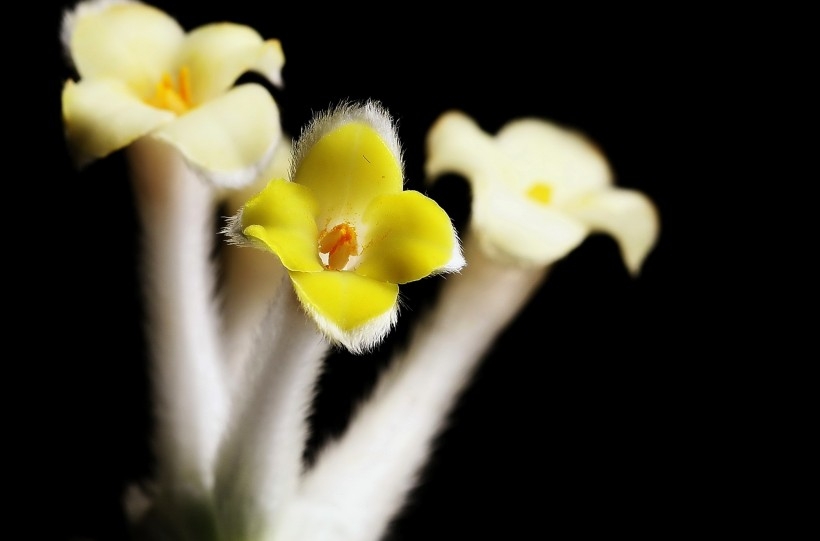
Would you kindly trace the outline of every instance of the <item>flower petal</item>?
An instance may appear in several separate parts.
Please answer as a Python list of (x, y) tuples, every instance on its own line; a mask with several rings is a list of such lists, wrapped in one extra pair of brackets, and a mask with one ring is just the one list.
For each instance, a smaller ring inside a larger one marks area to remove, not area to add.
[(215, 184), (224, 187), (235, 188), (254, 181), (267, 166), (282, 135), (278, 109), (269, 92), (259, 84), (247, 84), (239, 86), (180, 117), (174, 122), (166, 125), (156, 131), (153, 135), (174, 145), (194, 167)]
[(177, 60), (178, 68), (187, 67), (190, 74), (190, 86), (194, 104), (201, 104), (226, 92), (243, 73), (252, 70), (260, 73), (277, 86), (282, 85), (281, 70), (285, 61), (280, 42), (276, 40), (263, 40), (255, 30), (247, 26), (230, 23), (216, 23), (203, 26), (193, 30), (186, 37)]
[(308, 187), (316, 195), (319, 206), (319, 226), (328, 226), (330, 220), (357, 222), (371, 200), (379, 195), (401, 192), (403, 184), (403, 168), (400, 151), (392, 122), (386, 112), (373, 102), (369, 102), (363, 106), (344, 105), (315, 117), (299, 139), (295, 151), (295, 173), (292, 180)]
[(142, 102), (123, 82), (108, 80), (85, 80), (75, 83), (69, 80), (65, 84), (62, 95), (62, 108), (66, 138), (75, 163), (81, 167), (96, 159), (103, 157), (130, 144), (135, 140), (157, 128), (174, 120), (176, 116), (171, 112), (151, 107)]
[(184, 31), (175, 20), (159, 9), (139, 2), (93, 0), (79, 4), (75, 10), (66, 13), (63, 22), (62, 33), (64, 45), (82, 79), (111, 78), (126, 82), (142, 99), (152, 96), (163, 74), (169, 72), (184, 37)]
[(643, 193), (633, 190), (614, 188), (589, 194), (566, 209), (569, 213), (588, 224), (592, 229), (611, 235), (618, 243), (625, 265), (633, 276), (638, 274), (645, 258), (656, 242), (659, 232), (659, 215), (654, 203)]
[(425, 173), (428, 183), (445, 174), (457, 174), (466, 178), (471, 184), (504, 181), (511, 176), (504, 171), (509, 167), (494, 138), (482, 130), (473, 119), (459, 111), (450, 111), (440, 116), (429, 130), (426, 140), (426, 150)]
[(296, 293), (305, 308), (323, 332), (355, 353), (369, 349), (378, 344), (396, 323), (398, 311), (398, 285), (370, 279), (351, 272), (339, 271), (326, 271), (318, 273), (291, 272), (290, 276), (293, 282)]
[(285, 267), (290, 270), (310, 272), (323, 271), (323, 266), (319, 258), (317, 246), (318, 232), (315, 220), (316, 205), (313, 197), (305, 187), (280, 179), (269, 181), (267, 186), (244, 206), (241, 212), (241, 220), (242, 234), (246, 237), (253, 239), (279, 257)]
[(477, 235), (486, 255), (500, 261), (529, 266), (543, 266), (548, 265), (564, 257), (584, 240), (589, 230), (584, 224), (569, 215), (506, 190), (502, 186), (497, 189), (481, 189), (474, 193), (471, 221), (471, 226)]
[(263, 190), (271, 179), (285, 179), (288, 177), (291, 157), (292, 153), (292, 141), (290, 137), (283, 133), (283, 136), (279, 143), (274, 150), (274, 154), (265, 170), (261, 174), (257, 181), (238, 189), (226, 191), (224, 200), (227, 212), (232, 214), (236, 212), (244, 206), (246, 202)]
[(545, 183), (551, 190), (551, 204), (559, 206), (574, 199), (580, 194), (601, 189), (612, 184), (612, 175), (607, 160), (597, 147), (583, 134), (542, 119), (528, 118), (507, 123), (497, 134), (496, 140), (510, 162), (516, 164), (519, 188), (527, 189), (535, 182)]
[(368, 207), (362, 219), (367, 231), (363, 244), (361, 260), (355, 270), (357, 274), (379, 280), (400, 284), (420, 279), (450, 265), (455, 250), (460, 257), (460, 252), (455, 231), (448, 215), (436, 202), (416, 191), (404, 191), (397, 194), (383, 195), (375, 199)]

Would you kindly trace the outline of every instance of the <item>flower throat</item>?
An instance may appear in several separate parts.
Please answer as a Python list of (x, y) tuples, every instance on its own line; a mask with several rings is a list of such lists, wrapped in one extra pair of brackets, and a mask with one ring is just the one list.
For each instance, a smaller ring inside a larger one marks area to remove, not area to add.
[(345, 222), (335, 226), (332, 229), (323, 231), (319, 237), (319, 252), (322, 254), (327, 254), (327, 264), (324, 266), (329, 270), (343, 270), (347, 264), (351, 256), (358, 255), (358, 250), (356, 230), (351, 224)]
[(190, 77), (190, 70), (184, 66), (179, 71), (176, 86), (170, 73), (165, 73), (157, 86), (154, 96), (146, 101), (149, 105), (168, 110), (180, 115), (188, 111), (193, 108), (193, 104)]

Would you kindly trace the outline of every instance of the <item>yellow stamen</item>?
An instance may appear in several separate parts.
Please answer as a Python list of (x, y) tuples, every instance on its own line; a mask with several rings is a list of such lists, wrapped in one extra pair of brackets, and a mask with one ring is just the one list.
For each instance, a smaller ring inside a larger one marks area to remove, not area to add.
[(174, 81), (169, 73), (165, 73), (157, 86), (154, 96), (146, 101), (150, 105), (160, 108), (169, 110), (180, 115), (190, 110), (193, 106), (189, 69), (184, 66), (179, 70), (178, 79), (178, 83), (175, 87)]
[(319, 252), (323, 254), (328, 254), (328, 262), (325, 268), (329, 270), (343, 270), (347, 264), (350, 257), (358, 254), (357, 238), (355, 229), (350, 223), (341, 223), (329, 230), (323, 231), (319, 237)]
[(542, 205), (546, 205), (550, 203), (552, 196), (552, 188), (547, 184), (542, 182), (538, 182), (533, 184), (526, 193), (527, 197)]

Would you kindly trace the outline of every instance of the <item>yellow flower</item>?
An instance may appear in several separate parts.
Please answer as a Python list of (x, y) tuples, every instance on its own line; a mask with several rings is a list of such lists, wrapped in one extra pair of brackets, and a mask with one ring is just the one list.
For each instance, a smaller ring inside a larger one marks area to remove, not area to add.
[(229, 23), (219, 23), (202, 26), (186, 34), (176, 21), (156, 8), (132, 0), (89, 0), (64, 15), (61, 35), (65, 49), (79, 76), (79, 81), (68, 80), (63, 88), (62, 101), (65, 132), (75, 162), (81, 166), (116, 151), (149, 134), (176, 147), (190, 164), (218, 185), (237, 186), (252, 180), (266, 164), (281, 136), (278, 108), (266, 88), (254, 83), (232, 87), (241, 74), (255, 70), (276, 85), (281, 85), (281, 69), (285, 60), (278, 40), (264, 40), (250, 27)]
[(395, 324), (398, 311), (398, 284), (414, 281), (435, 273), (456, 271), (464, 265), (458, 238), (449, 217), (436, 202), (416, 191), (403, 191), (402, 153), (391, 117), (378, 103), (368, 102), (362, 105), (343, 104), (314, 118), (296, 143), (290, 180), (274, 179), (233, 217), (226, 230), (234, 243), (255, 245), (276, 254), (287, 269), (301, 303), (325, 334), (355, 353), (375, 346)]
[(580, 133), (538, 118), (526, 118), (509, 122), (494, 137), (482, 131), (475, 121), (457, 110), (442, 115), (429, 130), (427, 141), (427, 158), (425, 169), (428, 179), (433, 180), (446, 173), (461, 175), (469, 181), (473, 194), (471, 226), (486, 254), (494, 258), (526, 265), (546, 266), (563, 257), (576, 247), (592, 232), (600, 231), (611, 235), (618, 243), (626, 266), (633, 275), (638, 273), (645, 258), (657, 239), (659, 222), (655, 205), (641, 192), (614, 187), (609, 163), (596, 146)]

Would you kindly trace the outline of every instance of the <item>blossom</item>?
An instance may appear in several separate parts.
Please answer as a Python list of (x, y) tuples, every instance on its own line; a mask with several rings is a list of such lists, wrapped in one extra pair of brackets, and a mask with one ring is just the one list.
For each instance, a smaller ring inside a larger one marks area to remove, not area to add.
[(355, 353), (375, 346), (397, 321), (399, 285), (436, 273), (456, 271), (464, 265), (460, 244), (450, 218), (436, 202), (417, 191), (403, 190), (404, 179), (402, 153), (392, 119), (379, 103), (369, 101), (363, 104), (345, 103), (314, 117), (295, 144), (290, 180), (274, 179), (233, 216), (226, 230), (232, 242), (242, 245), (250, 244), (276, 254), (287, 270), (301, 304), (325, 334)]
[(582, 133), (539, 118), (525, 118), (508, 122), (494, 137), (484, 132), (473, 119), (458, 111), (449, 111), (442, 115), (428, 131), (425, 171), (429, 181), (448, 173), (460, 175), (469, 180), (473, 194), (471, 225), (485, 253), (494, 258), (526, 265), (546, 266), (565, 256), (593, 232), (607, 233), (617, 241), (627, 269), (635, 276), (658, 237), (659, 221), (654, 203), (641, 192), (614, 187), (610, 166), (601, 151)]
[(233, 86), (239, 76), (248, 71), (258, 72), (274, 85), (280, 85), (284, 56), (278, 39), (263, 40), (257, 32), (247, 26), (224, 22), (205, 25), (186, 33), (174, 19), (154, 7), (132, 0), (89, 0), (79, 4), (62, 19), (61, 39), (80, 80), (67, 80), (63, 88), (62, 103), (65, 132), (73, 158), (80, 167), (129, 145), (143, 136), (149, 135), (175, 146), (190, 164), (218, 185), (234, 187), (252, 181), (266, 164), (281, 136), (278, 109), (268, 90), (257, 82)]

